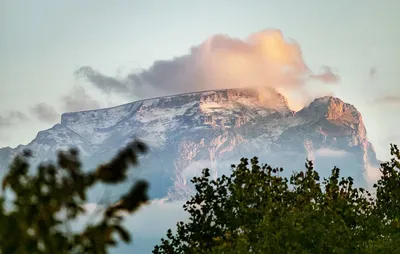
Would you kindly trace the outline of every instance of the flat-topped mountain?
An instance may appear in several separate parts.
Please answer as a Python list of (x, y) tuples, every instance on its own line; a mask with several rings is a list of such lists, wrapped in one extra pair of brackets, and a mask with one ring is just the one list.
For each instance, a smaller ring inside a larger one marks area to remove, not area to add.
[(78, 148), (86, 165), (91, 167), (110, 158), (122, 147), (134, 138), (139, 138), (150, 146), (150, 152), (141, 159), (141, 166), (133, 172), (132, 177), (143, 177), (151, 181), (151, 197), (162, 197), (166, 195), (176, 199), (187, 198), (191, 190), (188, 183), (190, 178), (201, 171), (205, 167), (210, 167), (216, 175), (229, 172), (230, 164), (239, 162), (240, 158), (258, 156), (260, 160), (273, 166), (283, 166), (288, 175), (293, 170), (303, 170), (306, 158), (314, 160), (317, 169), (324, 176), (335, 166), (340, 167), (344, 176), (352, 176), (361, 185), (365, 185), (367, 180), (367, 171), (379, 165), (373, 147), (368, 141), (361, 115), (354, 106), (333, 97), (324, 97), (316, 99), (308, 106), (297, 112), (290, 110), (286, 99), (280, 94), (271, 90), (263, 93), (248, 89), (226, 89), (169, 96), (139, 101), (111, 108), (62, 114), (60, 123), (47, 130), (41, 131), (29, 144), (15, 148), (0, 148), (0, 168), (5, 169), (15, 154), (26, 148), (32, 149), (35, 156), (33, 163), (53, 159), (56, 151), (66, 149), (72, 146)]

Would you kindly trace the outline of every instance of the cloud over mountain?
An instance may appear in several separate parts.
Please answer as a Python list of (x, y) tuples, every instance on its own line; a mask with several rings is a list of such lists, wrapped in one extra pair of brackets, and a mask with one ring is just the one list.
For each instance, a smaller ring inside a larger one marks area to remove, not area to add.
[(69, 94), (61, 98), (62, 108), (64, 111), (73, 112), (87, 110), (97, 109), (101, 107), (100, 103), (89, 95), (84, 87), (80, 86), (74, 86)]
[(43, 122), (49, 123), (53, 123), (58, 120), (58, 119), (60, 115), (55, 109), (54, 107), (46, 103), (38, 103), (29, 110), (37, 117), (37, 119)]
[(156, 60), (150, 68), (137, 72), (133, 72), (122, 78), (107, 76), (97, 71), (90, 66), (83, 66), (76, 71), (75, 75), (86, 80), (105, 93), (113, 93), (125, 96), (148, 97), (213, 89), (252, 87), (272, 87), (285, 92), (294, 91), (299, 91), (304, 94), (304, 85), (307, 81), (312, 80), (328, 84), (338, 83), (340, 79), (338, 75), (334, 73), (330, 67), (324, 66), (321, 72), (315, 73), (309, 69), (304, 60), (300, 45), (293, 40), (285, 38), (282, 32), (278, 30), (270, 29), (251, 34), (246, 40), (237, 39), (224, 35), (214, 35), (199, 45), (192, 47), (189, 54), (181, 56), (168, 60)]

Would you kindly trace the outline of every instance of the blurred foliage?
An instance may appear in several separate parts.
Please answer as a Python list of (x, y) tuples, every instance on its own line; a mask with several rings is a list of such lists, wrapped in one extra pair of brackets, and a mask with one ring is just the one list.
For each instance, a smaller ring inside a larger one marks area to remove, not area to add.
[(249, 161), (243, 158), (239, 165), (232, 165), (232, 174), (212, 180), (208, 169), (204, 169), (201, 176), (192, 178), (197, 193), (183, 206), (190, 215), (188, 222), (179, 222), (175, 233), (168, 229), (166, 239), (161, 239), (161, 244), (154, 248), (153, 253), (231, 253), (371, 253), (400, 253), (400, 153), (397, 146), (391, 144), (391, 153), (393, 157), (390, 161), (381, 165), (381, 177), (374, 186), (376, 197), (366, 190), (354, 187), (352, 178), (340, 178), (340, 170), (335, 167), (328, 178), (321, 181), (311, 162), (307, 162), (304, 171), (293, 174), (290, 179), (279, 176), (283, 169), (260, 164), (256, 157)]
[[(49, 163), (40, 165), (35, 172), (30, 172), (29, 158), (33, 156), (32, 151), (25, 151), (14, 159), (2, 183), (3, 192), (0, 198), (0, 253), (6, 254), (67, 253), (107, 253), (108, 248), (117, 244), (116, 234), (125, 242), (129, 242), (131, 238), (130, 234), (122, 225), (123, 217), (121, 212), (133, 213), (142, 204), (148, 200), (147, 194), (148, 184), (143, 181), (137, 181), (128, 193), (116, 204), (105, 207), (99, 222), (85, 226), (81, 232), (73, 232), (67, 226), (81, 216), (87, 216), (85, 209), (87, 202), (87, 191), (97, 183), (118, 184), (126, 180), (129, 167), (137, 165), (138, 161), (138, 155), (146, 152), (147, 148), (142, 142), (133, 142), (121, 151), (109, 162), (101, 165), (94, 171), (88, 172), (82, 170), (77, 150), (72, 149), (67, 152), (59, 152), (56, 164)], [(11, 201), (6, 199), (5, 190), (12, 192)]]

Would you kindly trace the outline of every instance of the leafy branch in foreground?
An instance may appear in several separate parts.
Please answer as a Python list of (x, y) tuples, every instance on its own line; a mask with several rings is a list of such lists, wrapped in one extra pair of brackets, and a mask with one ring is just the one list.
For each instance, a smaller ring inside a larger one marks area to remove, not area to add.
[(280, 176), (281, 168), (272, 168), (267, 165), (260, 165), (257, 158), (253, 158), (250, 162), (246, 159), (242, 159), (239, 165), (232, 165), (232, 174), (211, 181), (209, 170), (204, 168), (201, 176), (192, 178), (197, 193), (184, 205), (184, 210), (190, 213), (188, 222), (178, 222), (175, 235), (169, 229), (166, 238), (161, 239), (161, 244), (154, 247), (153, 253), (269, 253), (400, 253), (400, 191), (400, 153), (397, 146), (391, 145), (392, 160), (381, 165), (382, 176), (375, 186), (376, 190), (376, 198), (364, 189), (354, 187), (353, 179), (340, 177), (340, 170), (335, 167), (328, 178), (321, 180), (311, 161), (306, 163), (306, 170), (292, 175), (289, 179)]
[(140, 142), (132, 142), (122, 150), (109, 162), (101, 165), (95, 170), (91, 172), (83, 172), (77, 150), (71, 149), (67, 152), (59, 152), (56, 164), (41, 164), (35, 172), (30, 172), (28, 160), (32, 155), (32, 151), (25, 151), (14, 159), (7, 174), (3, 180), (2, 189), (10, 191), (15, 195), (10, 209), (6, 209), (6, 199), (3, 194), (0, 198), (0, 247), (1, 253), (13, 254), (52, 253), (107, 253), (108, 248), (117, 244), (114, 234), (118, 234), (124, 242), (129, 242), (131, 238), (129, 232), (121, 225), (123, 219), (119, 212), (123, 211), (132, 213), (142, 204), (148, 200), (147, 194), (148, 184), (143, 181), (138, 181), (124, 197), (117, 204), (106, 208), (102, 217), (98, 223), (86, 226), (82, 232), (71, 232), (63, 227), (80, 216), (85, 215), (85, 205), (87, 201), (87, 192), (95, 183), (117, 184), (126, 180), (129, 166), (136, 166), (138, 162), (138, 155), (147, 152), (147, 146)]

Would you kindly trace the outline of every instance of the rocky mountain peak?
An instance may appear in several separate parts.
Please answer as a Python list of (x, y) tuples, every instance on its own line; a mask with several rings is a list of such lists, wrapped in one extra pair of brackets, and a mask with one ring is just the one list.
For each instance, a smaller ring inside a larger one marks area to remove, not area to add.
[(312, 121), (312, 119), (315, 121), (321, 121), (325, 120), (332, 124), (357, 130), (357, 134), (366, 139), (366, 132), (362, 117), (360, 113), (353, 105), (343, 102), (341, 99), (330, 96), (326, 96), (319, 98), (315, 99), (310, 105), (304, 108), (297, 113), (298, 116), (304, 117)]
[(352, 105), (344, 102), (340, 99), (335, 97), (329, 96), (319, 98), (315, 99), (309, 106), (305, 108), (307, 112), (308, 111), (312, 110), (319, 114), (320, 117), (324, 117), (328, 120), (337, 121), (345, 121), (357, 123), (362, 121), (361, 115), (356, 108)]
[(354, 145), (360, 145), (367, 146), (367, 133), (362, 118), (361, 114), (353, 105), (343, 102), (341, 99), (330, 96), (325, 96), (314, 100), (310, 105), (297, 112), (296, 116), (300, 118), (302, 122), (307, 122), (309, 126), (313, 126), (319, 129), (320, 132), (330, 136), (341, 137), (347, 136), (349, 144)]

